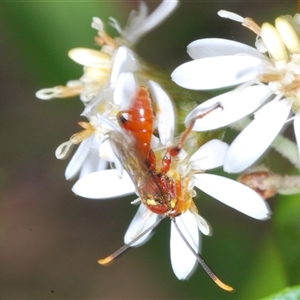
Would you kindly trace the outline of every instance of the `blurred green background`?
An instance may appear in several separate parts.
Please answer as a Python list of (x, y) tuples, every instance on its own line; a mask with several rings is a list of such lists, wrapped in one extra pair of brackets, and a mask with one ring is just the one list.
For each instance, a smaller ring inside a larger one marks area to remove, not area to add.
[[(249, 218), (200, 193), (200, 198), (197, 202), (201, 214), (213, 225), (214, 237), (203, 237), (202, 255), (223, 281), (237, 289), (233, 294), (220, 290), (200, 267), (188, 281), (178, 281), (172, 271), (169, 255), (169, 239), (170, 223), (167, 219), (159, 226), (151, 240), (143, 246), (130, 250), (109, 267), (103, 267), (97, 264), (98, 259), (111, 253), (123, 244), (123, 236), (137, 208), (128, 204), (134, 197), (103, 201), (88, 200), (76, 196), (70, 191), (74, 182), (67, 182), (64, 177), (64, 171), (68, 161), (59, 161), (54, 157), (55, 148), (78, 130), (77, 122), (83, 107), (77, 98), (44, 102), (35, 98), (35, 93), (38, 89), (64, 84), (69, 80), (80, 78), (83, 69), (67, 57), (68, 50), (77, 47), (97, 48), (92, 40), (97, 32), (90, 27), (92, 16), (99, 16), (105, 23), (111, 15), (125, 25), (130, 10), (138, 8), (138, 1), (43, 1), (37, 2), (1, 1), (0, 6), (1, 27), (0, 32), (1, 53), (0, 57), (1, 91), (0, 126), (1, 130), (0, 171), (0, 298), (4, 299), (150, 299), (259, 299), (288, 286), (300, 284), (300, 195), (281, 197), (269, 200), (273, 211), (272, 220), (262, 222)], [(232, 39), (253, 45), (256, 36), (239, 24), (219, 18), (217, 10), (224, 9), (254, 18), (259, 24), (265, 21), (273, 22), (278, 15), (295, 13), (296, 1), (181, 1), (180, 7), (165, 23), (142, 39), (137, 47), (137, 51), (145, 60), (171, 70), (189, 59), (185, 47), (195, 39), (207, 37), (219, 37)], [(160, 1), (146, 1), (152, 11)], [(117, 33), (108, 27), (111, 34)]]

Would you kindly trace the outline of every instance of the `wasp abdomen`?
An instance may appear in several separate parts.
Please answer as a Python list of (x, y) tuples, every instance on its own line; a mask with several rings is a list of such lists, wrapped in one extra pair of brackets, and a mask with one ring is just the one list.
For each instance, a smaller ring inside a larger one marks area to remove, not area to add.
[[(137, 93), (133, 99), (131, 105), (128, 110), (121, 111), (117, 114), (117, 118), (120, 126), (125, 129), (131, 132), (131, 133), (141, 145), (141, 150), (144, 155), (148, 157), (153, 130), (153, 112), (151, 100), (150, 95), (148, 88), (142, 86), (138, 89)], [(127, 120), (124, 116), (125, 112), (127, 115)]]

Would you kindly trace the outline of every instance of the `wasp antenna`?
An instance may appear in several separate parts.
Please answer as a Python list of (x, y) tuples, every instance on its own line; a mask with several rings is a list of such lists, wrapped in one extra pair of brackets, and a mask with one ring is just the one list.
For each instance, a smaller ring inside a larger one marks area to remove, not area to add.
[(176, 222), (175, 218), (171, 218), (174, 224), (176, 229), (183, 240), (188, 247), (195, 256), (198, 262), (217, 285), (221, 288), (227, 291), (234, 291), (234, 290), (231, 286), (227, 285), (220, 280), (215, 274), (212, 270), (207, 264), (201, 256), (201, 255), (194, 250), (185, 237), (179, 228)]
[(108, 264), (109, 263), (118, 256), (128, 249), (132, 243), (133, 241), (134, 243), (137, 239), (136, 238), (133, 240), (128, 244), (123, 245), (123, 246), (116, 251), (110, 255), (103, 259), (99, 259), (98, 262), (99, 264), (104, 265)]
[(99, 259), (98, 262), (99, 264), (104, 265), (108, 264), (109, 263), (125, 251), (132, 245), (142, 237), (150, 231), (154, 229), (161, 221), (163, 218), (164, 220), (164, 216), (160, 218), (156, 221), (156, 222), (144, 231), (135, 237), (132, 241), (127, 244), (124, 245), (116, 251), (110, 255), (103, 259)]

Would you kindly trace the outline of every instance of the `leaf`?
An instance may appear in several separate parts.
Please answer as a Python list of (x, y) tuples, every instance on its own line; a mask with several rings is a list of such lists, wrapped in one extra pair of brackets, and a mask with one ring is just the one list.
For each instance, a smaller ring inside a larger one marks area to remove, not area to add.
[(250, 269), (246, 270), (247, 274), (247, 278), (244, 283), (244, 287), (240, 290), (238, 295), (238, 299), (258, 299), (262, 297), (266, 294), (271, 293), (279, 288), (284, 288), (287, 284), (287, 275), (283, 265), (281, 256), (279, 251), (274, 242), (274, 238), (270, 236), (270, 232), (269, 231), (265, 233), (265, 237), (262, 239), (260, 244), (257, 244), (257, 241), (253, 241), (259, 248), (254, 260)]
[(278, 293), (271, 295), (267, 297), (263, 298), (263, 300), (266, 299), (270, 300), (274, 299), (279, 300), (293, 300), (300, 299), (300, 286), (296, 286), (294, 287), (290, 287), (286, 288)]
[(274, 226), (275, 230), (275, 234), (276, 242), (281, 253), (282, 260), (287, 270), (289, 282), (290, 285), (294, 285), (299, 283), (300, 272), (300, 268), (296, 267), (300, 265), (300, 224), (299, 220), (300, 210), (300, 206), (299, 195), (293, 195), (291, 196), (279, 196), (278, 201), (274, 210), (273, 217)]
[[(32, 76), (36, 76), (36, 80), (43, 80), (51, 86), (53, 84), (65, 84), (65, 81), (80, 77), (82, 73), (82, 66), (78, 65), (69, 59), (67, 55), (68, 51), (75, 47), (99, 48), (93, 41), (98, 32), (91, 27), (92, 17), (99, 16), (107, 24), (109, 16), (113, 16), (117, 18), (122, 10), (108, 1), (104, 3), (87, 1), (76, 2), (74, 1), (57, 1), (23, 2), (18, 1), (14, 2), (6, 3), (2, 6), (4, 19), (3, 22), (4, 30), (8, 32), (10, 40), (14, 41), (22, 59), (22, 63), (28, 66), (28, 72), (32, 71)], [(105, 26), (110, 30), (110, 26)], [(48, 80), (52, 78), (52, 83)]]

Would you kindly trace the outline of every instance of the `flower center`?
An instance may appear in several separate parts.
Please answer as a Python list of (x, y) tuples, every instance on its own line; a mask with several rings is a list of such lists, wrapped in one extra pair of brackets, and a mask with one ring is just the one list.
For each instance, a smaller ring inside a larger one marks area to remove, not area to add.
[(69, 141), (67, 141), (58, 146), (56, 150), (55, 154), (58, 159), (66, 159), (70, 154), (71, 150), (73, 146), (80, 143), (85, 139), (89, 137), (96, 132), (97, 129), (95, 125), (94, 125), (96, 121), (94, 117), (91, 117), (90, 123), (86, 122), (78, 122), (78, 124), (85, 129), (72, 135)]
[(274, 63), (275, 69), (270, 72), (261, 75), (258, 79), (263, 82), (268, 83), (270, 88), (277, 94), (281, 94), (293, 101), (293, 110), (298, 111), (300, 104), (300, 42), (296, 32), (291, 24), (283, 17), (278, 17), (275, 21), (275, 27), (268, 23), (264, 23), (261, 28), (261, 37), (265, 46), (267, 49), (270, 56)]
[(275, 19), (275, 26), (265, 22), (260, 28), (251, 18), (244, 18), (236, 14), (222, 10), (217, 13), (222, 17), (228, 18), (241, 23), (259, 36), (263, 43), (264, 47), (264, 52), (267, 51), (274, 67), (268, 67), (264, 73), (257, 76), (258, 80), (264, 83), (267, 83), (274, 93), (280, 95), (284, 96), (293, 102), (292, 108), (295, 113), (300, 109), (300, 41), (296, 31), (292, 25), (284, 15)]

